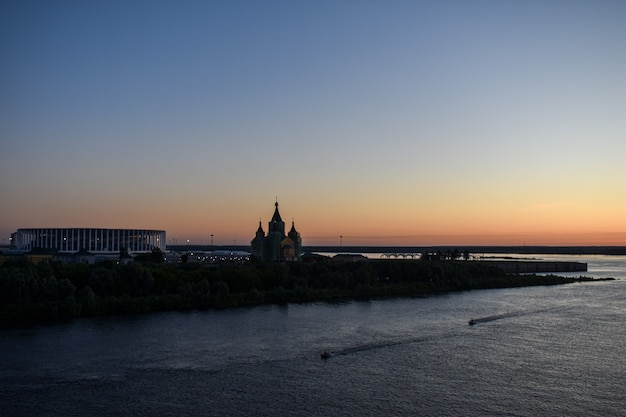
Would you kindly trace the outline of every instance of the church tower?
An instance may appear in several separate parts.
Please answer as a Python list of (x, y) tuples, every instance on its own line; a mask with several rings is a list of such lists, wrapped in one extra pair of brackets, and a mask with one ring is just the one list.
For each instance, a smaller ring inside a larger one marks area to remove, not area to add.
[(263, 229), (261, 224), (261, 220), (259, 220), (259, 226), (256, 233), (255, 237), (251, 243), (253, 256), (259, 259), (263, 259), (264, 255), (265, 237), (265, 233)]
[(275, 210), (272, 218), (268, 225), (269, 233), (276, 232), (280, 233), (283, 237), (285, 234), (285, 225), (280, 215), (278, 208), (278, 203), (276, 200), (275, 206)]
[(296, 231), (295, 226), (293, 219), (292, 220), (292, 225), (291, 229), (288, 234), (288, 238), (293, 242), (295, 260), (299, 261), (301, 260), (302, 248), (302, 243), (300, 233)]
[(285, 225), (280, 215), (278, 208), (278, 201), (275, 204), (275, 210), (273, 216), (268, 225), (268, 233), (266, 238), (265, 251), (265, 255), (264, 259), (268, 261), (282, 261), (284, 260), (281, 255), (281, 243), (285, 236)]

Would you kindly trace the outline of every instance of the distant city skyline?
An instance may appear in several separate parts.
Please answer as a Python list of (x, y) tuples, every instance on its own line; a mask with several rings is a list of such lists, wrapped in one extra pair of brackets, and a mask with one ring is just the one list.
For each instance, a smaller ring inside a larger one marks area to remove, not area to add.
[(132, 228), (165, 230), (169, 241), (222, 245), (250, 245), (260, 218), (265, 225), (276, 197), (302, 235), (304, 245), (338, 245), (375, 245), (626, 245), (626, 1), (385, 1), (297, 2), (283, 1), (181, 2), (55, 2), (27, 0), (0, 4), (0, 52), (3, 58), (0, 74), (0, 240), (5, 243), (18, 228)]

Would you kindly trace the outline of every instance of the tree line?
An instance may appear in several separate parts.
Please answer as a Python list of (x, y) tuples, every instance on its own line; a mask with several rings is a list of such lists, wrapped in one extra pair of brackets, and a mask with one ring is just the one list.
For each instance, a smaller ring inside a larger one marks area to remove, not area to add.
[(45, 322), (100, 315), (136, 313), (155, 311), (218, 308), (276, 303), (303, 302), (406, 296), (422, 296), (439, 292), (532, 285), (557, 284), (574, 281), (572, 279), (550, 276), (519, 276), (507, 275), (485, 262), (398, 260), (370, 260), (362, 262), (330, 263), (262, 263), (213, 265), (189, 264), (168, 265), (160, 264), (157, 257), (146, 257), (132, 263), (103, 262), (94, 264), (68, 264), (48, 262), (33, 264), (23, 260), (10, 260), (0, 266), (0, 325), (13, 325)]

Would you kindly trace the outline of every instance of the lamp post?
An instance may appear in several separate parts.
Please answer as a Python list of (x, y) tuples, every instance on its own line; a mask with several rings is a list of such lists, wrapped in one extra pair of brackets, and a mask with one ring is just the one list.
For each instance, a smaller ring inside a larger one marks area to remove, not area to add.
[(211, 236), (211, 247), (213, 247), (213, 239), (214, 235), (213, 234), (209, 235)]

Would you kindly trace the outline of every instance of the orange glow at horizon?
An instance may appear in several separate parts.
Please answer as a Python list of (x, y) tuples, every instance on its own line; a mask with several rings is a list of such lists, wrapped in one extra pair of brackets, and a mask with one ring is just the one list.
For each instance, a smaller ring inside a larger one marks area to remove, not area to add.
[[(420, 193), (420, 198), (389, 194), (389, 199), (378, 199), (367, 194), (341, 195), (336, 192), (319, 200), (307, 194), (293, 195), (279, 201), (279, 210), (288, 232), (293, 218), (305, 246), (344, 245), (396, 246), (475, 245), (552, 245), (591, 246), (595, 245), (626, 246), (626, 216), (620, 202), (555, 200), (551, 203), (526, 202), (520, 199), (496, 199), (486, 195), (476, 198), (462, 194)], [(265, 233), (274, 210), (274, 199), (263, 196), (257, 191), (244, 195), (235, 195), (230, 198), (209, 199), (201, 195), (191, 199), (180, 198), (153, 205), (154, 209), (145, 210), (146, 201), (130, 201), (125, 205), (112, 205), (107, 201), (88, 201), (77, 211), (68, 217), (63, 203), (54, 209), (52, 203), (43, 212), (35, 205), (23, 208), (12, 215), (11, 222), (16, 229), (4, 231), (7, 240), (10, 233), (21, 227), (86, 227), (159, 229), (167, 231), (167, 244), (180, 244), (209, 245), (212, 238), (215, 245), (249, 245), (259, 225), (259, 218)]]
[[(315, 210), (297, 214), (297, 210), (287, 210), (280, 206), (279, 210), (288, 232), (293, 217), (296, 229), (301, 233), (304, 246), (328, 245), (359, 245), (383, 245), (387, 246), (404, 245), (428, 246), (435, 245), (503, 245), (592, 246), (597, 245), (626, 246), (626, 225), (619, 213), (584, 217), (591, 219), (586, 224), (578, 221), (580, 213), (575, 213), (569, 216), (562, 213), (549, 213), (538, 216), (535, 209), (521, 209), (516, 213), (497, 216), (486, 213), (480, 216), (470, 213), (467, 218), (451, 212), (449, 216), (430, 217), (426, 215), (411, 217), (399, 212), (389, 212), (376, 216), (362, 211), (353, 215), (347, 212), (323, 213)], [(259, 216), (249, 216), (245, 222), (240, 221), (246, 213), (232, 212), (217, 221), (215, 216), (204, 217), (199, 223), (189, 216), (169, 224), (168, 239), (188, 239), (200, 245), (209, 242), (211, 234), (215, 245), (248, 245), (259, 225)], [(273, 210), (261, 217), (261, 226), (266, 233)]]

